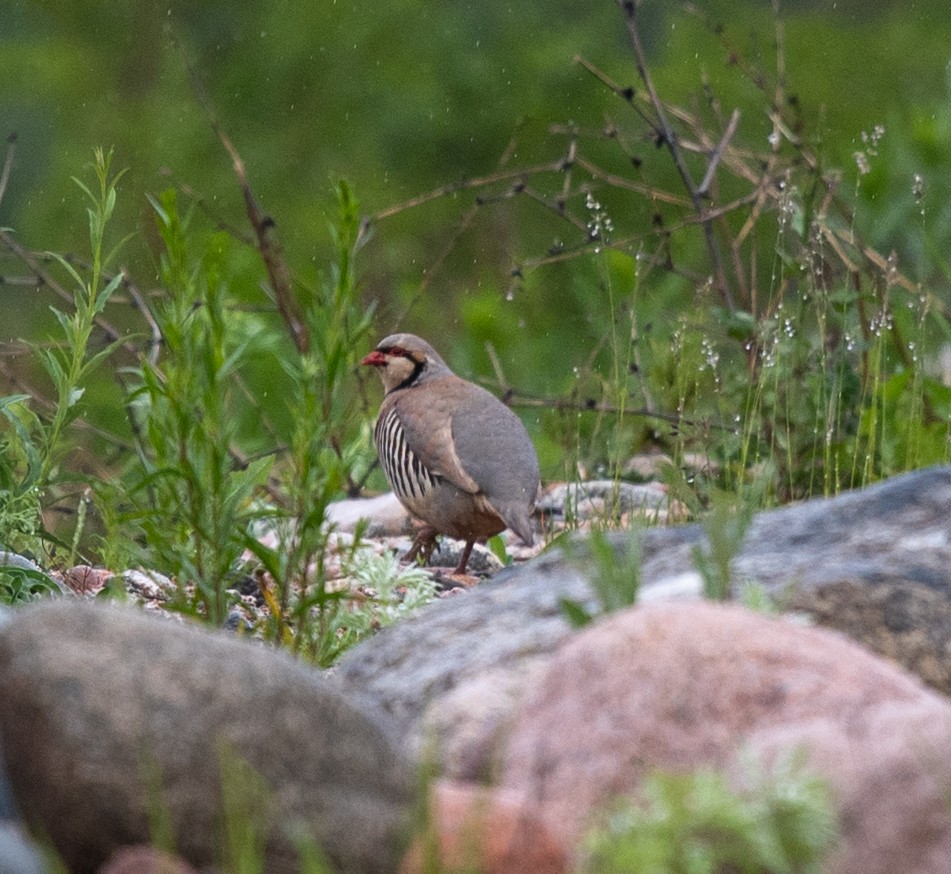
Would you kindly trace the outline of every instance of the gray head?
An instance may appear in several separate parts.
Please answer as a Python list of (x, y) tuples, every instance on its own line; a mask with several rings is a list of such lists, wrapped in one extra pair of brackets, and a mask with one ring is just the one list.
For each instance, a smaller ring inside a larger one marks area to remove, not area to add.
[(421, 383), (432, 377), (449, 375), (451, 371), (443, 360), (428, 342), (415, 335), (406, 333), (390, 335), (379, 342), (375, 349), (362, 360), (361, 364), (378, 368), (386, 393)]

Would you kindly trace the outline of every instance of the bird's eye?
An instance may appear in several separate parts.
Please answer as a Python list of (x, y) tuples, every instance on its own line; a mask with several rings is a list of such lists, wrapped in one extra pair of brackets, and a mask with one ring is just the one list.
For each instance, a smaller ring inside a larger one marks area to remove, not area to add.
[(394, 346), (386, 350), (384, 350), (388, 355), (402, 357), (406, 358), (410, 357), (409, 352), (403, 348), (398, 346)]

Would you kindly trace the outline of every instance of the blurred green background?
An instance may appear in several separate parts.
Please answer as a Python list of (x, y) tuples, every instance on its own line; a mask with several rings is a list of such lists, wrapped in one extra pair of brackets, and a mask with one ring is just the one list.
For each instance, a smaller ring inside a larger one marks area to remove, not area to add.
[[(639, 84), (622, 17), (614, 2), (437, 3), (406, 0), (247, 3), (3, 0), (0, 10), (0, 135), (18, 137), (12, 173), (0, 206), (0, 223), (32, 250), (83, 252), (87, 233), (83, 203), (70, 177), (82, 174), (95, 146), (115, 147), (114, 166), (129, 168), (121, 183), (114, 236), (132, 235), (118, 259), (143, 290), (156, 282), (158, 241), (146, 195), (176, 184), (200, 195), (213, 217), (246, 229), (242, 199), (228, 160), (189, 81), (189, 65), (245, 162), (253, 189), (277, 224), (291, 264), (304, 280), (318, 276), (331, 256), (332, 184), (346, 177), (368, 216), (460, 179), (556, 160), (567, 143), (550, 125), (598, 129), (609, 121), (637, 132), (637, 119), (626, 105), (574, 60), (581, 55), (623, 86)], [(802, 107), (803, 132), (827, 168), (841, 168), (841, 192), (856, 202), (855, 229), (911, 277), (948, 299), (938, 253), (947, 252), (951, 228), (951, 21), (945, 0), (789, 2), (781, 3), (786, 87)], [(571, 231), (532, 199), (506, 197), (507, 187), (495, 186), (500, 202), (482, 205), (466, 220), (478, 193), (466, 190), (375, 221), (357, 266), (364, 300), (377, 305), (376, 335), (407, 329), (426, 335), (460, 373), (474, 379), (494, 377), (486, 343), (492, 343), (510, 384), (527, 393), (559, 397), (609, 367), (602, 344), (614, 316), (603, 265), (582, 259), (528, 269), (513, 286), (512, 267), (542, 255)], [(718, 0), (700, 4), (706, 23), (680, 3), (644, 0), (640, 12), (649, 61), (664, 98), (687, 107), (702, 104), (708, 87), (726, 111), (742, 109), (738, 140), (765, 149), (769, 125), (755, 78), (777, 75), (774, 12), (765, 0)], [(14, 283), (24, 267), (7, 255), (0, 262), (0, 341), (43, 337), (51, 322), (44, 290)], [(639, 327), (668, 345), (674, 313), (695, 290), (669, 276), (638, 292)], [(632, 205), (604, 189), (605, 208), (617, 226), (650, 223), (650, 204)], [(563, 439), (541, 440), (543, 467), (549, 477), (564, 473)], [(885, 128), (866, 175), (859, 175), (854, 155), (877, 125)], [(642, 134), (630, 134), (638, 159), (655, 160), (656, 147)], [(619, 285), (630, 284), (632, 266), (613, 259), (606, 267)], [(537, 440), (553, 428), (531, 412), (526, 416)], [(915, 173), (923, 177), (924, 201), (912, 196)], [(641, 432), (624, 447), (632, 451), (650, 435)]]

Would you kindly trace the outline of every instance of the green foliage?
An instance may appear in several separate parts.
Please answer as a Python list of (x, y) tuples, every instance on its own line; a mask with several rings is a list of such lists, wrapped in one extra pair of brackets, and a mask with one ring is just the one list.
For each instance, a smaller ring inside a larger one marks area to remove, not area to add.
[(819, 874), (825, 853), (831, 848), (837, 829), (828, 789), (823, 781), (803, 770), (791, 756), (779, 763), (771, 774), (751, 775), (740, 789), (733, 789), (722, 774), (705, 769), (683, 774), (656, 772), (645, 778), (638, 799), (618, 805), (606, 818), (606, 824), (589, 834), (583, 871), (600, 874), (758, 874)]
[(278, 472), (281, 507), (272, 506), (262, 513), (262, 521), (269, 520), (278, 545), (271, 548), (252, 535), (245, 542), (276, 585), (270, 601), (271, 620), (264, 634), (325, 665), (333, 661), (342, 648), (337, 632), (337, 616), (349, 594), (328, 588), (327, 564), (331, 559), (325, 513), (330, 501), (351, 488), (355, 477), (366, 471), (372, 454), (366, 422), (359, 407), (352, 402), (355, 392), (353, 377), (369, 331), (372, 309), (362, 306), (356, 284), (354, 260), (359, 242), (359, 209), (350, 189), (342, 182), (337, 189), (338, 216), (332, 231), (337, 254), (332, 270), (300, 300), (309, 349), (280, 359), (290, 398), (287, 449)]
[[(640, 586), (642, 555), (640, 528), (634, 527), (625, 532), (622, 540), (612, 540), (604, 531), (597, 529), (591, 531), (584, 542), (585, 552), (583, 559), (590, 585), (598, 606), (594, 612), (585, 604), (563, 597), (559, 600), (565, 617), (576, 629), (589, 623), (598, 615), (617, 611), (635, 604)], [(582, 562), (581, 551), (577, 545), (566, 539), (564, 546), (566, 554), (576, 562)]]
[(55, 405), (53, 416), (44, 436), (40, 480), (47, 483), (54, 473), (62, 451), (63, 431), (78, 415), (77, 405), (85, 392), (84, 384), (95, 369), (108, 357), (121, 341), (117, 339), (94, 353), (88, 353), (97, 315), (101, 314), (122, 280), (122, 273), (117, 273), (106, 283), (103, 274), (121, 244), (109, 252), (105, 252), (106, 230), (115, 209), (118, 182), (124, 171), (112, 176), (110, 170), (112, 154), (97, 148), (95, 168), (97, 186), (91, 189), (75, 176), (74, 181), (82, 190), (91, 204), (87, 209), (91, 260), (87, 280), (63, 256), (53, 254), (74, 283), (73, 308), (71, 313), (66, 313), (55, 307), (51, 308), (62, 332), (63, 344), (40, 350), (42, 361), (53, 384)]
[(19, 394), (0, 398), (0, 411), (9, 426), (0, 432), (0, 544), (12, 550), (20, 552), (33, 552), (38, 549), (42, 530), (40, 474), (42, 465), (40, 449), (36, 444), (39, 424), (27, 406), (29, 395)]
[[(199, 614), (213, 624), (223, 624), (237, 595), (230, 589), (252, 556), (260, 568), (270, 618), (260, 633), (320, 662), (330, 662), (339, 650), (333, 618), (350, 594), (331, 590), (326, 582), (330, 532), (325, 520), (327, 504), (347, 488), (355, 472), (369, 461), (368, 441), (359, 408), (347, 401), (357, 355), (369, 326), (370, 312), (359, 303), (352, 266), (359, 228), (357, 204), (344, 184), (338, 188), (338, 220), (333, 229), (338, 256), (329, 275), (300, 297), (307, 349), (291, 348), (273, 323), (241, 307), (234, 244), (220, 232), (204, 240), (178, 208), (174, 190), (152, 200), (164, 246), (160, 267), (164, 293), (152, 306), (152, 316), (163, 343), (132, 372), (127, 404), (136, 421), (137, 452), (128, 464), (121, 488), (105, 483), (98, 497), (107, 526), (106, 549), (118, 552), (116, 542), (142, 544), (137, 562), (173, 575), (179, 584), (178, 608)], [(249, 387), (259, 361), (267, 355), (284, 376), (261, 389), (286, 399), (285, 416), (273, 423), (260, 413), (260, 404)], [(252, 457), (260, 444), (284, 447), (276, 464), (269, 450)], [(250, 433), (240, 427), (256, 410), (261, 427)]]
[(434, 600), (436, 596), (435, 583), (430, 573), (416, 565), (401, 566), (397, 557), (391, 552), (376, 554), (368, 549), (361, 549), (345, 563), (344, 572), (356, 587), (357, 596), (349, 601), (333, 618), (331, 626), (337, 649), (333, 656), (371, 635), (375, 631), (392, 623)]
[(730, 599), (732, 588), (732, 562), (740, 550), (749, 527), (752, 522), (758, 502), (752, 494), (737, 496), (719, 492), (714, 494), (709, 511), (703, 516), (702, 525), (706, 539), (705, 544), (695, 544), (691, 550), (693, 561), (702, 578), (704, 595), (710, 600), (723, 601)]
[(57, 488), (69, 475), (60, 469), (60, 462), (70, 446), (66, 438), (68, 428), (81, 414), (81, 402), (91, 377), (121, 342), (115, 339), (94, 351), (90, 348), (96, 321), (119, 286), (122, 276), (117, 274), (107, 282), (103, 273), (121, 244), (106, 252), (106, 232), (115, 208), (118, 181), (124, 173), (111, 174), (112, 153), (96, 149), (94, 170), (95, 183), (91, 188), (77, 178), (73, 178), (88, 200), (88, 236), (91, 261), (87, 279), (62, 256), (53, 255), (65, 271), (73, 285), (70, 313), (50, 306), (61, 334), (47, 346), (36, 346), (36, 352), (52, 384), (52, 415), (46, 422), (28, 408), (29, 395), (19, 394), (0, 398), (0, 412), (7, 427), (0, 435), (0, 543), (11, 549), (38, 554), (44, 538), (49, 539), (41, 518), (43, 503), (52, 499)]
[(512, 556), (507, 552), (504, 541), (499, 534), (488, 539), (487, 544), (490, 550), (501, 563), (505, 566), (511, 565), (513, 561)]
[[(232, 874), (266, 874), (266, 852), (268, 839), (274, 829), (279, 828), (297, 847), (301, 874), (329, 874), (331, 867), (307, 824), (302, 822), (278, 822), (274, 815), (274, 793), (267, 781), (229, 742), (222, 741), (216, 749), (220, 780), (220, 807), (218, 843), (222, 870)], [(147, 797), (150, 844), (173, 856), (176, 851), (175, 821), (164, 796), (161, 767), (147, 754), (142, 757), (141, 770)]]
[(265, 852), (268, 835), (273, 825), (272, 806), (272, 794), (266, 780), (229, 745), (222, 744), (218, 756), (221, 779), (222, 829), (223, 868), (232, 874), (261, 874), (264, 870)]
[(0, 605), (15, 606), (60, 593), (60, 588), (50, 577), (38, 570), (3, 563), (0, 557)]
[(221, 831), (222, 869), (230, 874), (266, 874), (266, 850), (269, 836), (274, 829), (282, 829), (295, 844), (299, 857), (299, 874), (329, 874), (333, 869), (318, 845), (306, 822), (278, 822), (274, 814), (274, 793), (264, 777), (243, 758), (230, 744), (221, 743), (218, 754), (221, 783)]
[(270, 458), (244, 464), (232, 454), (236, 431), (233, 396), (255, 331), (232, 316), (228, 289), (227, 240), (217, 235), (198, 259), (192, 257), (187, 243), (188, 223), (178, 215), (174, 192), (167, 192), (153, 203), (165, 247), (160, 270), (166, 294), (155, 306), (153, 315), (163, 338), (162, 359), (143, 360), (127, 402), (137, 420), (138, 450), (129, 478), (128, 497), (132, 505), (126, 519), (144, 535), (150, 561), (179, 580), (182, 607), (201, 611), (212, 624), (222, 624), (229, 609), (226, 589), (242, 555), (254, 517), (252, 496), (267, 474)]

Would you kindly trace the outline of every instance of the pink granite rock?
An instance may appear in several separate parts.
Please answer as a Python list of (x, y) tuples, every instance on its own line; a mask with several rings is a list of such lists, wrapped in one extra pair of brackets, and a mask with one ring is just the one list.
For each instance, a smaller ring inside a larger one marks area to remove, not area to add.
[(503, 758), (500, 783), (537, 811), (554, 835), (569, 844), (577, 841), (596, 812), (613, 797), (633, 791), (643, 776), (654, 769), (685, 770), (701, 766), (736, 769), (738, 755), (751, 748), (767, 760), (783, 751), (803, 746), (812, 769), (828, 778), (841, 819), (842, 843), (834, 861), (836, 874), (946, 873), (951, 855), (951, 813), (946, 800), (951, 781), (951, 761), (940, 752), (951, 747), (951, 704), (902, 670), (833, 633), (731, 607), (696, 602), (634, 608), (599, 622), (562, 646), (521, 701)]
[(415, 842), (404, 860), (399, 874), (420, 874), (425, 871), (478, 871), (484, 874), (565, 874), (569, 869), (567, 853), (530, 809), (511, 793), (471, 784), (441, 781), (432, 786), (430, 801), (430, 835)]

